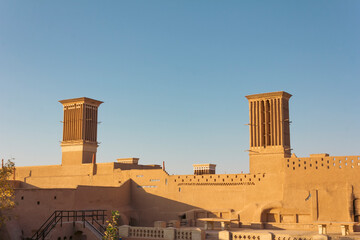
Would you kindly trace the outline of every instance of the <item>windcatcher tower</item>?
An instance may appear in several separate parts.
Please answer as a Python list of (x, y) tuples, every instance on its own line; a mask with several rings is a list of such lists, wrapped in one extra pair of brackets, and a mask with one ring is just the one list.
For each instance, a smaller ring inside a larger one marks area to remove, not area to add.
[(81, 98), (77, 98), (58, 101), (63, 105), (64, 114), (63, 127), (63, 139), (61, 143), (62, 153), (62, 165), (79, 165), (85, 163), (89, 163), (96, 162), (96, 153), (98, 145), (97, 138), (97, 125), (98, 107), (103, 102), (88, 98), (83, 97)]
[(291, 156), (290, 142), (289, 113), (289, 100), (292, 95), (283, 91), (245, 96), (249, 100), (250, 130), (250, 148), (249, 152), (250, 162), (250, 173), (267, 172), (273, 172), (280, 171), (282, 166), (281, 163), (283, 159)]

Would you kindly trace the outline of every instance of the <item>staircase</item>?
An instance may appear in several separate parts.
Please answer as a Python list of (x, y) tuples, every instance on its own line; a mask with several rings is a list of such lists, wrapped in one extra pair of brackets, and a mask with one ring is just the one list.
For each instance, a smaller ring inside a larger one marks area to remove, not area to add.
[[(105, 220), (105, 214), (106, 210), (57, 210), (50, 216), (38, 230), (31, 238), (33, 240), (45, 240), (45, 238), (58, 223), (62, 226), (63, 222), (72, 222), (74, 223), (80, 221), (83, 223), (83, 228), (88, 227), (95, 235), (100, 237), (104, 236), (105, 229), (102, 224), (104, 224)], [(102, 221), (101, 225), (98, 221)]]

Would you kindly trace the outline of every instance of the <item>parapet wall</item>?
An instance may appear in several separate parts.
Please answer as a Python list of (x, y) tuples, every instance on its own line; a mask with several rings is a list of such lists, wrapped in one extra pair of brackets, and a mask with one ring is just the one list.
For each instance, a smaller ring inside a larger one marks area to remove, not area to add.
[(287, 158), (286, 161), (285, 170), (289, 172), (296, 171), (305, 171), (328, 170), (330, 169), (335, 170), (341, 170), (345, 171), (352, 170), (360, 170), (360, 156), (327, 156), (329, 157), (313, 158), (309, 157), (305, 158)]
[(255, 185), (261, 181), (265, 178), (265, 174), (210, 174), (206, 175), (183, 175), (173, 176), (171, 180), (179, 186), (186, 185), (198, 186), (211, 185), (246, 185), (248, 186)]

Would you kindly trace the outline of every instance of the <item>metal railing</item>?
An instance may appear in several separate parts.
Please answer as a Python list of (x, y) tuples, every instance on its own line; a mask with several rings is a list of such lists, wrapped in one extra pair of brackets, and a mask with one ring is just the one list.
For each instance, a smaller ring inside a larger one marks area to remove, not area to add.
[[(59, 222), (61, 227), (64, 222), (73, 222), (74, 226), (76, 221), (83, 221), (83, 227), (85, 228), (86, 223), (94, 230), (102, 236), (104, 235), (105, 228), (102, 226), (105, 222), (105, 214), (106, 210), (57, 210), (49, 217), (39, 229), (31, 238), (33, 240), (37, 240), (41, 239), (43, 240)], [(98, 228), (94, 227), (94, 223), (97, 224)], [(98, 221), (102, 221), (101, 225)]]

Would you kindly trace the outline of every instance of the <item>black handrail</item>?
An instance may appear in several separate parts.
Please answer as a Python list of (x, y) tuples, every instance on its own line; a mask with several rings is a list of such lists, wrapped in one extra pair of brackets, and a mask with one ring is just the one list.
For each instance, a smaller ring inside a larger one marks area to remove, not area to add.
[(92, 219), (92, 224), (93, 226), (95, 222), (96, 223), (101, 231), (101, 232), (105, 232), (106, 230), (106, 228), (102, 225), (95, 219)]
[[(101, 231), (105, 231), (104, 227), (96, 220), (102, 220), (103, 225), (105, 222), (105, 214), (106, 210), (56, 210), (41, 226), (37, 232), (30, 239), (37, 240), (41, 239), (44, 240), (45, 238), (56, 225), (60, 220), (60, 224), (62, 227), (63, 219), (66, 219), (69, 223), (72, 219), (73, 224), (79, 220), (83, 222), (83, 226), (85, 229), (85, 224), (86, 222), (94, 229), (100, 234), (102, 234)], [(99, 231), (93, 224), (95, 221), (98, 225), (100, 229)], [(87, 220), (91, 220), (91, 223)]]
[(103, 232), (98, 229), (92, 224), (88, 221), (86, 220), (83, 222), (86, 223), (95, 231), (102, 237), (105, 235), (104, 232), (103, 230)]

